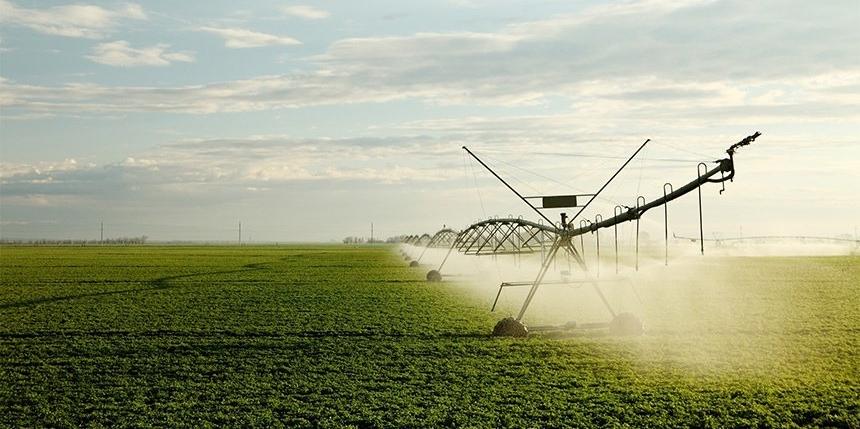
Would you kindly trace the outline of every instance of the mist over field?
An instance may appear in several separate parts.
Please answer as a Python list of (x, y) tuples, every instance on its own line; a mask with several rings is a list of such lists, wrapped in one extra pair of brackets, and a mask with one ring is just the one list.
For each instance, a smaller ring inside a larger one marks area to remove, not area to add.
[[(539, 334), (544, 326), (585, 325), (609, 321), (615, 313), (629, 312), (641, 316), (645, 326), (644, 338), (630, 346), (642, 362), (677, 365), (695, 373), (735, 374), (748, 372), (757, 376), (771, 373), (775, 367), (793, 360), (817, 361), (822, 356), (815, 346), (797, 344), (799, 334), (828, 335), (856, 328), (857, 313), (853, 308), (857, 291), (850, 282), (859, 275), (857, 261), (857, 244), (783, 244), (775, 246), (743, 245), (708, 250), (709, 257), (700, 256), (698, 246), (672, 242), (669, 262), (665, 266), (662, 251), (653, 246), (642, 251), (637, 271), (632, 251), (620, 256), (617, 274), (612, 248), (602, 250), (599, 276), (595, 254), (586, 254), (589, 272), (582, 272), (570, 258), (559, 258), (553, 265), (522, 320)], [(502, 290), (495, 313), (499, 317), (516, 316), (541, 264), (541, 254), (490, 257), (450, 256), (443, 271), (467, 293), (490, 310), (502, 282), (522, 281), (530, 284), (519, 287), (507, 287)], [(414, 249), (422, 258), (422, 268), (435, 269), (447, 252), (444, 248), (427, 251)], [(565, 338), (601, 337), (604, 331), (569, 331), (553, 329), (547, 335)], [(594, 289), (595, 285), (604, 294), (611, 309), (607, 309)], [(841, 262), (831, 266), (821, 264), (841, 258)]]

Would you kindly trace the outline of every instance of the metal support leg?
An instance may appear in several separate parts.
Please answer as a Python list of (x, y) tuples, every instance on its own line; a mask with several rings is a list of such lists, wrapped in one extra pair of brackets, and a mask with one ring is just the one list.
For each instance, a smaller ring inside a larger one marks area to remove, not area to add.
[(416, 261), (420, 263), (420, 261), (429, 248), (434, 244), (434, 240), (431, 239), (431, 240), (427, 245), (422, 251)]
[(495, 309), (501, 294), (503, 288), (504, 288), (503, 284), (500, 284), (498, 292), (496, 296), (493, 304), (491, 310), (491, 312), (494, 312)]
[(554, 242), (547, 255), (547, 259), (542, 266), (530, 290), (516, 319), (517, 321), (521, 320), (530, 303), (550, 266), (550, 262), (553, 260), (561, 245), (563, 238), (559, 237)]
[(439, 266), (440, 267), (436, 270), (440, 273), (441, 273), (443, 267), (450, 255), (458, 243), (459, 236), (458, 239), (455, 239), (452, 244)]

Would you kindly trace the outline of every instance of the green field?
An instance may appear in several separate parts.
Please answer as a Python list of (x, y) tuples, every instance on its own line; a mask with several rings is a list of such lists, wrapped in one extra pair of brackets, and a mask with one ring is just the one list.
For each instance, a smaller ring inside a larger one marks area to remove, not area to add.
[(455, 282), (428, 284), (423, 281), (424, 269), (408, 268), (392, 247), (299, 246), (285, 247), (6, 247), (0, 248), (0, 426), (136, 426), (437, 427), (441, 426), (512, 427), (775, 427), (860, 427), (860, 257), (739, 258), (715, 259), (690, 278), (717, 278), (717, 286), (661, 289), (658, 282), (641, 290), (647, 335), (632, 338), (603, 335), (534, 335), (526, 339), (499, 339), (488, 335), (499, 316), (486, 310), (492, 296), (480, 297)]

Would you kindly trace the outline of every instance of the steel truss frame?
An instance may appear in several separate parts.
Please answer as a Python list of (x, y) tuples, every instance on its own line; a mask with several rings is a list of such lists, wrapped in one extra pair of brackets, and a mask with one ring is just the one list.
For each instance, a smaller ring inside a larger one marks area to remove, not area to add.
[[(540, 224), (519, 218), (490, 219), (473, 224), (457, 235), (438, 269), (428, 273), (427, 279), (441, 279), (442, 268), (454, 250), (467, 255), (495, 255), (533, 253), (540, 250), (546, 252), (540, 270), (533, 282), (507, 282), (500, 285), (496, 301), (504, 287), (531, 285), (530, 289), (516, 318), (518, 322), (522, 319), (554, 259), (561, 250), (570, 255), (584, 272), (589, 272), (582, 256), (573, 243), (573, 238), (588, 233), (599, 233), (600, 229), (609, 228), (628, 221), (638, 221), (648, 210), (661, 206), (666, 206), (669, 202), (694, 191), (699, 192), (700, 237), (702, 233), (701, 186), (708, 183), (719, 183), (723, 186), (720, 193), (725, 190), (724, 182), (733, 180), (735, 173), (733, 157), (737, 149), (750, 144), (762, 134), (757, 132), (728, 147), (726, 158), (715, 161), (716, 166), (710, 169), (702, 162), (697, 167), (697, 178), (674, 190), (670, 183), (663, 186), (663, 196), (648, 202), (640, 195), (635, 206), (624, 209), (617, 205), (614, 216), (604, 219), (598, 215), (593, 222), (580, 222), (580, 228), (573, 228), (574, 221), (584, 210), (650, 140), (645, 141), (639, 148), (603, 186), (569, 222), (562, 213), (562, 223), (555, 225)], [(470, 151), (464, 147), (466, 151), (544, 219), (549, 219)], [(611, 307), (594, 279), (584, 281), (590, 283), (607, 309), (614, 318), (617, 314)], [(666, 207), (665, 222), (669, 221)], [(666, 227), (666, 238), (668, 241), (668, 227)], [(546, 250), (547, 242), (551, 246)]]

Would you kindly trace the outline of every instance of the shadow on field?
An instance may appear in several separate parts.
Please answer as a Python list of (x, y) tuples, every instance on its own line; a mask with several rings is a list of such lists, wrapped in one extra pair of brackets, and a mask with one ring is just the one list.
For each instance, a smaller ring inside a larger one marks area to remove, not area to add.
[(172, 287), (170, 282), (176, 280), (187, 278), (209, 275), (231, 274), (268, 269), (267, 263), (253, 263), (244, 265), (239, 269), (215, 271), (161, 277), (148, 281), (144, 281), (149, 287), (111, 291), (96, 292), (73, 295), (39, 298), (8, 303), (0, 305), (0, 309), (21, 308), (42, 304), (46, 304), (84, 298), (106, 296), (150, 291), (166, 289)]
[(447, 339), (468, 338), (489, 338), (492, 336), (488, 333), (463, 333), (451, 332), (429, 333), (401, 332), (384, 332), (362, 331), (306, 331), (300, 332), (278, 334), (281, 336), (286, 336), (302, 338), (366, 338), (370, 339), (387, 338), (410, 339), (438, 339), (443, 338)]
[(553, 339), (591, 338), (618, 337), (618, 335), (614, 335), (607, 330), (577, 330), (550, 330), (530, 332), (528, 336), (534, 338)]

